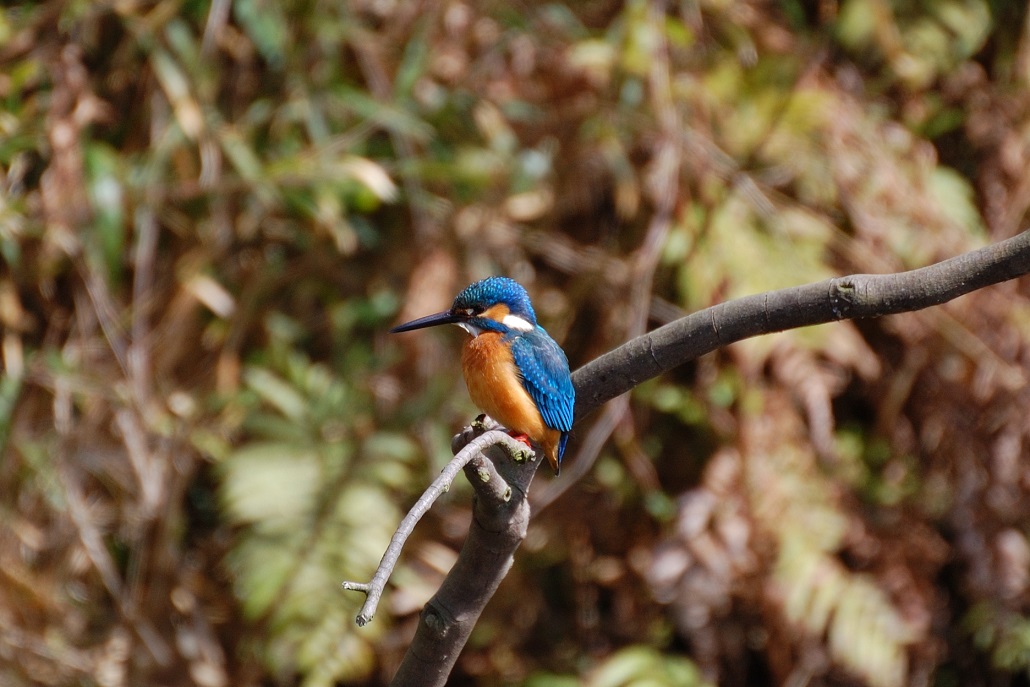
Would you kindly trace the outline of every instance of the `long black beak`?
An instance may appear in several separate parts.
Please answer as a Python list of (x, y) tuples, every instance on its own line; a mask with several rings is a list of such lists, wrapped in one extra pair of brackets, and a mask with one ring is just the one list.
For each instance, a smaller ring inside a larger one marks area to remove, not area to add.
[(446, 311), (419, 318), (397, 326), (390, 330), (391, 333), (399, 333), (446, 324), (457, 323), (468, 319), (450, 311)]

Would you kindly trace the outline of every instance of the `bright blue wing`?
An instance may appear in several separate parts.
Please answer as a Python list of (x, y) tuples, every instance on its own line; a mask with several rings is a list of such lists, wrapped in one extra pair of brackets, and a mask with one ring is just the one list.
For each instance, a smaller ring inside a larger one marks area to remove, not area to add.
[(575, 393), (566, 356), (558, 344), (541, 328), (528, 332), (519, 332), (512, 342), (512, 352), (523, 386), (537, 405), (547, 426), (562, 432), (563, 436), (558, 453), (563, 453), (568, 431), (572, 429), (575, 401)]

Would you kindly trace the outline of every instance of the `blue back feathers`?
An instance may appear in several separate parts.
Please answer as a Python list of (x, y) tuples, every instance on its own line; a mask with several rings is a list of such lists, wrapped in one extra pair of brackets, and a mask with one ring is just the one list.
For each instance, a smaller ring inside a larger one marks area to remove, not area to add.
[(575, 393), (566, 356), (559, 346), (539, 325), (533, 331), (515, 334), (511, 343), (513, 357), (524, 387), (538, 407), (547, 426), (565, 433), (572, 429), (575, 400)]

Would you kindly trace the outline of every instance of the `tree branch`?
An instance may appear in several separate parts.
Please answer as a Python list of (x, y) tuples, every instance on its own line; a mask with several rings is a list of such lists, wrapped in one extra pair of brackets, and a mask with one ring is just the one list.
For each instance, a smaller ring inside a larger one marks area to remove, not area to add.
[[(577, 393), (576, 420), (580, 420), (606, 402), (626, 392), (642, 382), (725, 345), (758, 335), (840, 320), (908, 312), (940, 304), (989, 285), (1030, 273), (1030, 230), (1008, 240), (923, 268), (891, 275), (854, 275), (738, 299), (702, 310), (636, 338), (574, 372), (573, 379)], [(415, 636), (392, 685), (443, 686), (475, 623), (512, 564), (513, 555), (525, 535), (530, 513), (525, 494), (538, 466), (537, 462), (516, 463), (495, 445), (487, 450), (490, 460), (477, 450), (464, 470), (476, 490), (473, 521), (458, 560), (435, 595), (423, 610)], [(480, 430), (467, 429), (455, 439), (456, 450), (472, 441)], [(498, 490), (502, 482), (511, 488)]]
[[(538, 461), (513, 462), (499, 444), (483, 452), (477, 452), (464, 471), (476, 492), (473, 504), (473, 516), (468, 535), (457, 560), (437, 592), (422, 611), (415, 636), (391, 684), (395, 687), (425, 687), (445, 685), (452, 668), (486, 604), (493, 595), (513, 563), (515, 552), (525, 536), (531, 514), (526, 493), (539, 465)], [(454, 439), (455, 448), (469, 442), (479, 429), (468, 428)]]
[(980, 288), (1012, 279), (1030, 272), (1030, 230), (1009, 239), (927, 267), (894, 274), (880, 275), (861, 274), (829, 279), (821, 282), (746, 297), (722, 303), (694, 313), (634, 339), (578, 369), (573, 375), (577, 398), (575, 417), (577, 421), (613, 398), (630, 390), (645, 381), (728, 344), (759, 335), (841, 320), (880, 316), (918, 310), (943, 303)]
[(502, 431), (480, 425), (476, 427), (486, 432), (467, 440), (455, 451), (456, 455), (446, 466), (409, 511), (396, 530), (370, 582), (362, 583), (347, 581), (342, 583), (343, 589), (364, 592), (367, 598), (355, 620), (358, 626), (364, 626), (373, 618), (386, 584), (396, 565), (403, 547), (415, 526), (441, 494), (447, 491), (460, 470), (473, 463), (474, 474), (467, 474), (478, 494), (487, 496), (491, 500), (501, 502), (510, 499), (511, 489), (500, 478), (492, 479), (496, 474), (490, 461), (476, 460), (482, 452), (495, 446), (503, 446), (509, 451), (509, 455), (516, 455), (525, 450), (522, 444)]

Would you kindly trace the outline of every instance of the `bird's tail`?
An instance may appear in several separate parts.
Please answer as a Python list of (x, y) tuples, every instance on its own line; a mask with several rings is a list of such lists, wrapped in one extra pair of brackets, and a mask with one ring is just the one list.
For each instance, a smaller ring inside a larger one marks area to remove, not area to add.
[(549, 463), (553, 470), (555, 475), (559, 475), (562, 460), (569, 437), (568, 432), (563, 432), (557, 437), (557, 441), (548, 442), (548, 444), (545, 448), (545, 452)]

